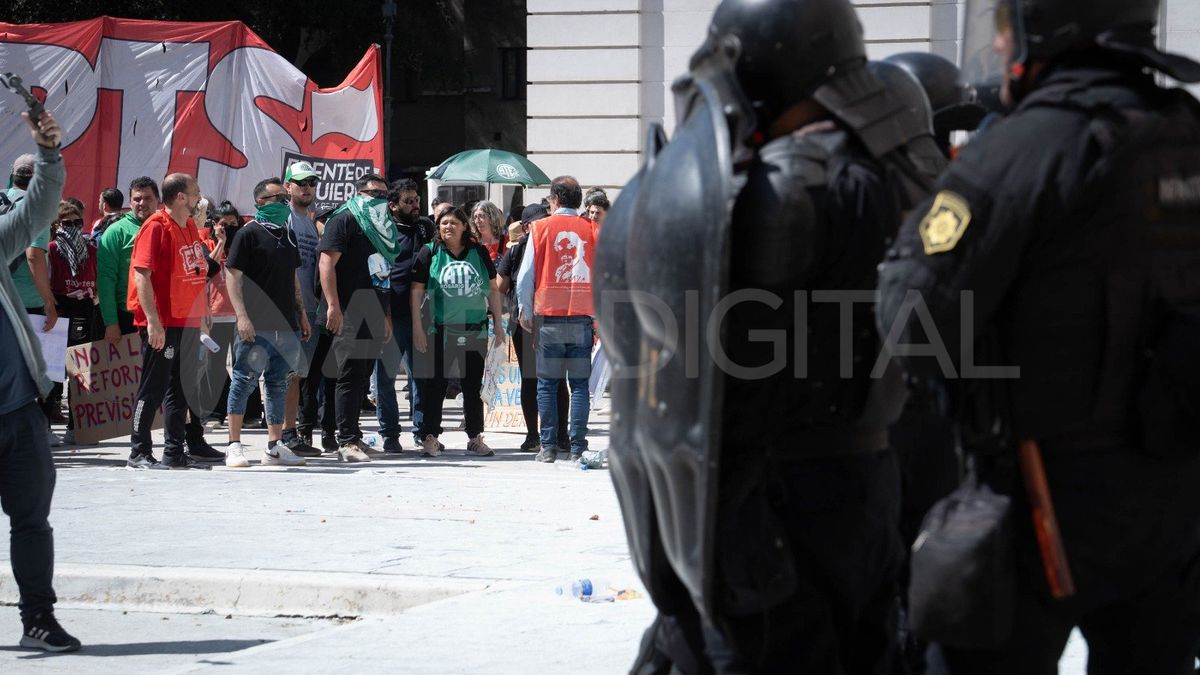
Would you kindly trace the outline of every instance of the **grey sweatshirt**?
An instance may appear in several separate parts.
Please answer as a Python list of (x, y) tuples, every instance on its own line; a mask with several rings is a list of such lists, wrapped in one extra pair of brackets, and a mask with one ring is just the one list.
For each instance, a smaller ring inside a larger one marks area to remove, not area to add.
[[(39, 341), (18, 294), (7, 263), (23, 253), (38, 232), (47, 227), (56, 219), (65, 181), (65, 170), (59, 150), (39, 147), (36, 157), (34, 174), (25, 196), (11, 211), (0, 216), (0, 261), (5, 261), (0, 267), (0, 306), (13, 327), (26, 365), (41, 395), (46, 397), (51, 387)], [(9, 355), (0, 355), (0, 358), (15, 358)]]

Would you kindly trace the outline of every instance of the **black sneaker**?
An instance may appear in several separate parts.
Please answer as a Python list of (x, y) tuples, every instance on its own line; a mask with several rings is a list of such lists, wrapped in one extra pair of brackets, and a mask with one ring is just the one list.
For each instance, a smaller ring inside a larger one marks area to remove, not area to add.
[(556, 461), (557, 457), (557, 450), (554, 448), (544, 448), (535, 456), (535, 462), (552, 463)]
[(169, 455), (165, 454), (160, 466), (166, 468), (176, 470), (189, 469), (212, 470), (210, 465), (198, 462), (193, 458), (187, 454), (175, 455)]
[(525, 441), (519, 448), (521, 452), (537, 452), (540, 448), (540, 440), (537, 436), (526, 437)]
[(39, 649), (50, 652), (69, 652), (79, 650), (81, 646), (80, 641), (68, 633), (59, 625), (52, 612), (43, 612), (37, 616), (23, 622), (24, 628), (20, 643), (21, 647), (26, 648)]
[(226, 454), (214, 448), (203, 439), (197, 441), (187, 443), (188, 455), (199, 461), (212, 462), (223, 462)]
[(308, 443), (298, 435), (286, 440), (283, 443), (296, 455), (302, 457), (317, 457), (321, 456), (322, 452)]
[(169, 468), (163, 465), (151, 455), (146, 455), (140, 454), (131, 456), (127, 461), (126, 468), (134, 470), (161, 470)]
[(335, 436), (331, 434), (322, 434), (322, 440), (321, 438), (322, 447), (325, 452), (337, 452), (339, 448), (339, 444), (337, 441)]
[(398, 438), (384, 438), (383, 451), (388, 454), (401, 454), (403, 450), (402, 444)]

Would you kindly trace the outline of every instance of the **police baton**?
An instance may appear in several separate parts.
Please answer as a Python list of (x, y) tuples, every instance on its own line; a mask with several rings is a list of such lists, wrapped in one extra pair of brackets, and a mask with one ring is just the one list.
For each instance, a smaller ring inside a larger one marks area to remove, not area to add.
[(1070, 597), (1075, 593), (1075, 589), (1055, 512), (1053, 507), (1045, 472), (1041, 449), (1037, 441), (1025, 440), (1018, 444), (1018, 457), (1030, 503), (1034, 528), (1052, 598), (1059, 599)]

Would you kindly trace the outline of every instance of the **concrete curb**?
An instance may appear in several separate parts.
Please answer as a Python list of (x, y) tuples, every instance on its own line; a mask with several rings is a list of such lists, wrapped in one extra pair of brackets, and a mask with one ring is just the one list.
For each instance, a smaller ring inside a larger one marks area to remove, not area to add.
[[(277, 570), (224, 570), (209, 568), (159, 568), (139, 566), (62, 564), (56, 566), (54, 585), (60, 604), (85, 607), (115, 607), (129, 610), (173, 613), (194, 611), (255, 616), (391, 616), (420, 605), (488, 588), (491, 581), (395, 575)], [(19, 598), (15, 582), (10, 575), (0, 575), (0, 602), (15, 604)]]

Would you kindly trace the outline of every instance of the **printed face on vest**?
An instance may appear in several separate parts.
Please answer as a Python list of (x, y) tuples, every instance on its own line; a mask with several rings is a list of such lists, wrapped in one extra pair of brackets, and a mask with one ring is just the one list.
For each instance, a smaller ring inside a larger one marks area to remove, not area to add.
[(467, 261), (450, 261), (440, 272), (438, 279), (439, 286), (448, 297), (471, 297), (479, 295), (483, 285), (483, 280), (475, 266)]
[(590, 283), (590, 269), (586, 261), (585, 249), (586, 243), (575, 232), (565, 231), (560, 233), (555, 237), (554, 249), (558, 257), (559, 264), (555, 270), (555, 282), (573, 282)]

